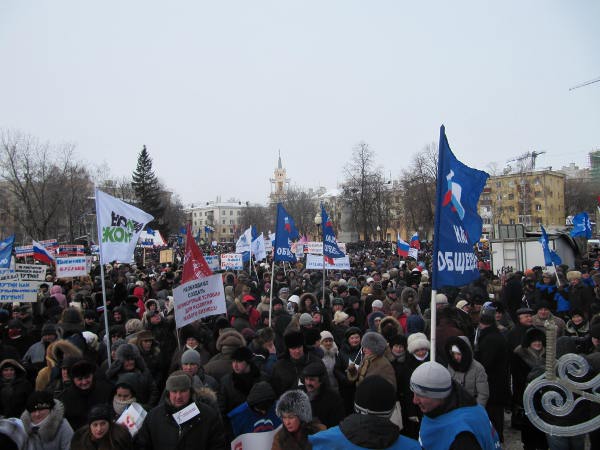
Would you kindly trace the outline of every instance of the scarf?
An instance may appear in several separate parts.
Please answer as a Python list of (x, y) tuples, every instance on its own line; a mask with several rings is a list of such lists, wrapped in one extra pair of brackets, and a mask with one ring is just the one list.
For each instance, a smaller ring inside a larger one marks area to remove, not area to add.
[(116, 414), (119, 416), (133, 403), (136, 401), (135, 397), (130, 398), (132, 399), (121, 401), (114, 397), (113, 400), (113, 408)]

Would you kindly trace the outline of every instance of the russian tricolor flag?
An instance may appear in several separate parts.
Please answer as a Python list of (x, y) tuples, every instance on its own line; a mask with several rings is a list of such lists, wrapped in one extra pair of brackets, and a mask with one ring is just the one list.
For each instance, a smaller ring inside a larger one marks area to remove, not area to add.
[(410, 247), (413, 248), (420, 249), (420, 243), (419, 239), (418, 234), (416, 231), (411, 238), (410, 241)]
[(43, 245), (36, 241), (32, 241), (33, 251), (33, 255), (34, 259), (49, 265), (52, 264), (55, 260), (54, 258)]
[(402, 257), (408, 257), (410, 247), (408, 243), (401, 239), (398, 234), (397, 239), (397, 254)]

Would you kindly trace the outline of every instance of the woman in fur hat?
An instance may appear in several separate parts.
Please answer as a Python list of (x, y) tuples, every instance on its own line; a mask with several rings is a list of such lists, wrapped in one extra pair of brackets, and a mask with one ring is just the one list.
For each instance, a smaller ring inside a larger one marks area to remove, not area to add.
[(387, 342), (381, 334), (374, 332), (367, 332), (362, 338), (361, 343), (363, 354), (364, 355), (359, 366), (355, 364), (349, 364), (347, 371), (347, 377), (349, 381), (354, 382), (358, 385), (367, 377), (376, 374), (382, 377), (396, 388), (396, 378), (394, 370), (390, 362), (384, 355), (388, 346)]
[(284, 393), (279, 399), (276, 406), (276, 412), (284, 424), (274, 437), (271, 450), (305, 450), (313, 448), (308, 441), (308, 436), (326, 429), (324, 425), (313, 419), (310, 401), (307, 394), (299, 390), (292, 390)]
[(28, 435), (26, 450), (69, 450), (73, 433), (72, 428), (64, 417), (64, 406), (60, 401), (54, 399), (51, 393), (43, 391), (35, 391), (28, 397), (26, 409), (21, 416), (21, 420)]

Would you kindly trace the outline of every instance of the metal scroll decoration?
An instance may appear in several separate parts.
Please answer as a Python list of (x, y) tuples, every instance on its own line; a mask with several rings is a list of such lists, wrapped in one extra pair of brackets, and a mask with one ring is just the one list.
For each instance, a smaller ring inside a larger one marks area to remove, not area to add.
[(586, 408), (583, 402), (592, 402), (600, 405), (600, 374), (588, 380), (590, 367), (586, 359), (576, 354), (565, 354), (556, 362), (556, 325), (547, 321), (545, 325), (546, 333), (546, 356), (545, 373), (541, 375), (529, 383), (524, 392), (523, 402), (526, 415), (534, 426), (544, 432), (556, 436), (574, 436), (584, 434), (600, 428), (600, 414), (588, 420), (578, 423), (576, 409)]

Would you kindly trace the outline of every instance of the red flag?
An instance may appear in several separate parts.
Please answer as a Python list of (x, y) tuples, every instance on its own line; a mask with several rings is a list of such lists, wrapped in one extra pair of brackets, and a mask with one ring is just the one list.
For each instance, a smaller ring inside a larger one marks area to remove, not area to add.
[(213, 274), (204, 257), (202, 252), (193, 238), (191, 232), (189, 223), (186, 228), (186, 240), (183, 273), (181, 284), (183, 284), (190, 281), (209, 276)]

